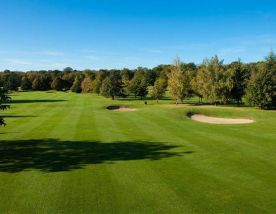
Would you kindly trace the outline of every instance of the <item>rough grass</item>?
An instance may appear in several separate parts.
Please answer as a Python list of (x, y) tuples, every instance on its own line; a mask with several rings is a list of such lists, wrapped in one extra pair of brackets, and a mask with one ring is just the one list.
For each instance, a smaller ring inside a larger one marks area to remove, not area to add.
[[(276, 213), (276, 111), (263, 111), (252, 108), (220, 107), (181, 105), (175, 108), (171, 101), (162, 101), (158, 104), (151, 100), (147, 106), (143, 101), (114, 101), (93, 95), (63, 93), (27, 92), (14, 94), (12, 108), (4, 113), (8, 126), (0, 129), (0, 213), (7, 213)], [(242, 117), (254, 119), (256, 123), (243, 125), (214, 125), (195, 122), (185, 115), (189, 112), (195, 112), (213, 116), (232, 117)], [(139, 109), (139, 111), (124, 113), (109, 111), (105, 108), (111, 105), (123, 105)]]

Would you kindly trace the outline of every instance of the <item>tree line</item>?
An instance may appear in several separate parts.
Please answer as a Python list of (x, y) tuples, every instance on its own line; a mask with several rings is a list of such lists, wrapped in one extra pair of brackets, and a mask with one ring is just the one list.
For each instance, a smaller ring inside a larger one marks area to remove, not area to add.
[(167, 90), (170, 97), (177, 103), (182, 103), (184, 100), (193, 96), (198, 96), (200, 102), (215, 104), (224, 104), (236, 102), (238, 105), (245, 101), (252, 106), (257, 106), (263, 109), (276, 108), (276, 56), (272, 51), (263, 61), (252, 63), (243, 63), (239, 60), (226, 65), (225, 63), (216, 56), (205, 60), (199, 65), (192, 63), (182, 63), (178, 57), (172, 65), (160, 65), (151, 69), (140, 67), (136, 69), (106, 70), (88, 70), (78, 71), (68, 67), (62, 71), (56, 70), (44, 71), (14, 72), (6, 70), (0, 73), (0, 88), (7, 90), (34, 90), (45, 91), (43, 90), (71, 91), (77, 93), (93, 93), (114, 99), (119, 98), (124, 98), (130, 96), (141, 99), (148, 97), (158, 100), (163, 98)]

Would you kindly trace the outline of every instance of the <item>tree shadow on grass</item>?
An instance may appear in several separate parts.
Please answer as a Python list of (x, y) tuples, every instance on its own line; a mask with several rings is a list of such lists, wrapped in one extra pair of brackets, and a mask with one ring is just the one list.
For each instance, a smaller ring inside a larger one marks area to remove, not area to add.
[(29, 115), (2, 115), (3, 118), (26, 118), (31, 117), (35, 117), (37, 116)]
[(15, 99), (17, 100), (12, 100), (8, 103), (14, 104), (27, 103), (48, 103), (63, 102), (68, 100), (60, 100), (44, 99), (27, 100), (23, 100)]
[(116, 142), (108, 143), (93, 141), (94, 142), (82, 141), (62, 141), (55, 139), (47, 139), (43, 140), (29, 140), (7, 141), (0, 141), (0, 172), (14, 173), (29, 170), (39, 170), (45, 172), (54, 172), (69, 171), (77, 169), (81, 169), (89, 165), (107, 163), (115, 163), (118, 161), (143, 160), (158, 160), (175, 156), (180, 156), (193, 153), (193, 151), (179, 152), (169, 151), (178, 147), (173, 145), (167, 145), (163, 143), (147, 142)]

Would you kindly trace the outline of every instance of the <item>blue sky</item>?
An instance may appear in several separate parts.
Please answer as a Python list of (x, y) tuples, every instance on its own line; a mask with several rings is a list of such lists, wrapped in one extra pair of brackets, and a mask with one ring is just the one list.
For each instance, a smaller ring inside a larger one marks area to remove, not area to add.
[(182, 61), (200, 63), (205, 58), (216, 54), (227, 62), (239, 59), (245, 62), (260, 60), (272, 49), (276, 51), (276, 0), (270, 0), (208, 0), (204, 1), (192, 0), (78, 0), (0, 0), (0, 70), (6, 69), (17, 70), (46, 69), (61, 69), (68, 66), (78, 69), (121, 68), (125, 67), (132, 68), (139, 66), (153, 67), (159, 64), (171, 63), (176, 56), (180, 57)]

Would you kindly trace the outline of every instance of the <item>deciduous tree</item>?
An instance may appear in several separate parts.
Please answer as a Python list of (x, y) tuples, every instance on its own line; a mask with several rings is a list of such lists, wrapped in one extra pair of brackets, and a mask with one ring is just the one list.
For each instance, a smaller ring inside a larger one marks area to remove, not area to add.
[(181, 68), (181, 63), (179, 58), (178, 57), (175, 61), (174, 65), (172, 65), (171, 70), (171, 71), (168, 76), (168, 88), (170, 96), (176, 101), (176, 105), (177, 104), (180, 102), (182, 103), (185, 97), (188, 97), (190, 89), (191, 89), (190, 81), (190, 77), (187, 70), (185, 73)]
[(257, 66), (257, 70), (253, 73), (248, 84), (246, 92), (246, 96), (250, 104), (257, 106), (263, 109), (276, 108), (276, 57), (275, 55), (272, 51), (269, 56), (266, 59), (265, 63), (262, 63)]
[(203, 97), (206, 101), (214, 103), (225, 103), (230, 99), (231, 91), (233, 87), (233, 83), (229, 73), (225, 68), (223, 64), (223, 61), (220, 61), (217, 56), (214, 57), (210, 59), (212, 60), (205, 60), (201, 66), (200, 67), (195, 77), (192, 82), (193, 87), (196, 92)]
[(149, 91), (149, 95), (153, 98), (157, 100), (157, 103), (159, 99), (161, 99), (164, 94), (166, 90), (167, 84), (166, 85), (166, 81), (167, 80), (163, 79), (160, 78), (155, 81), (154, 86), (149, 86), (148, 91)]

